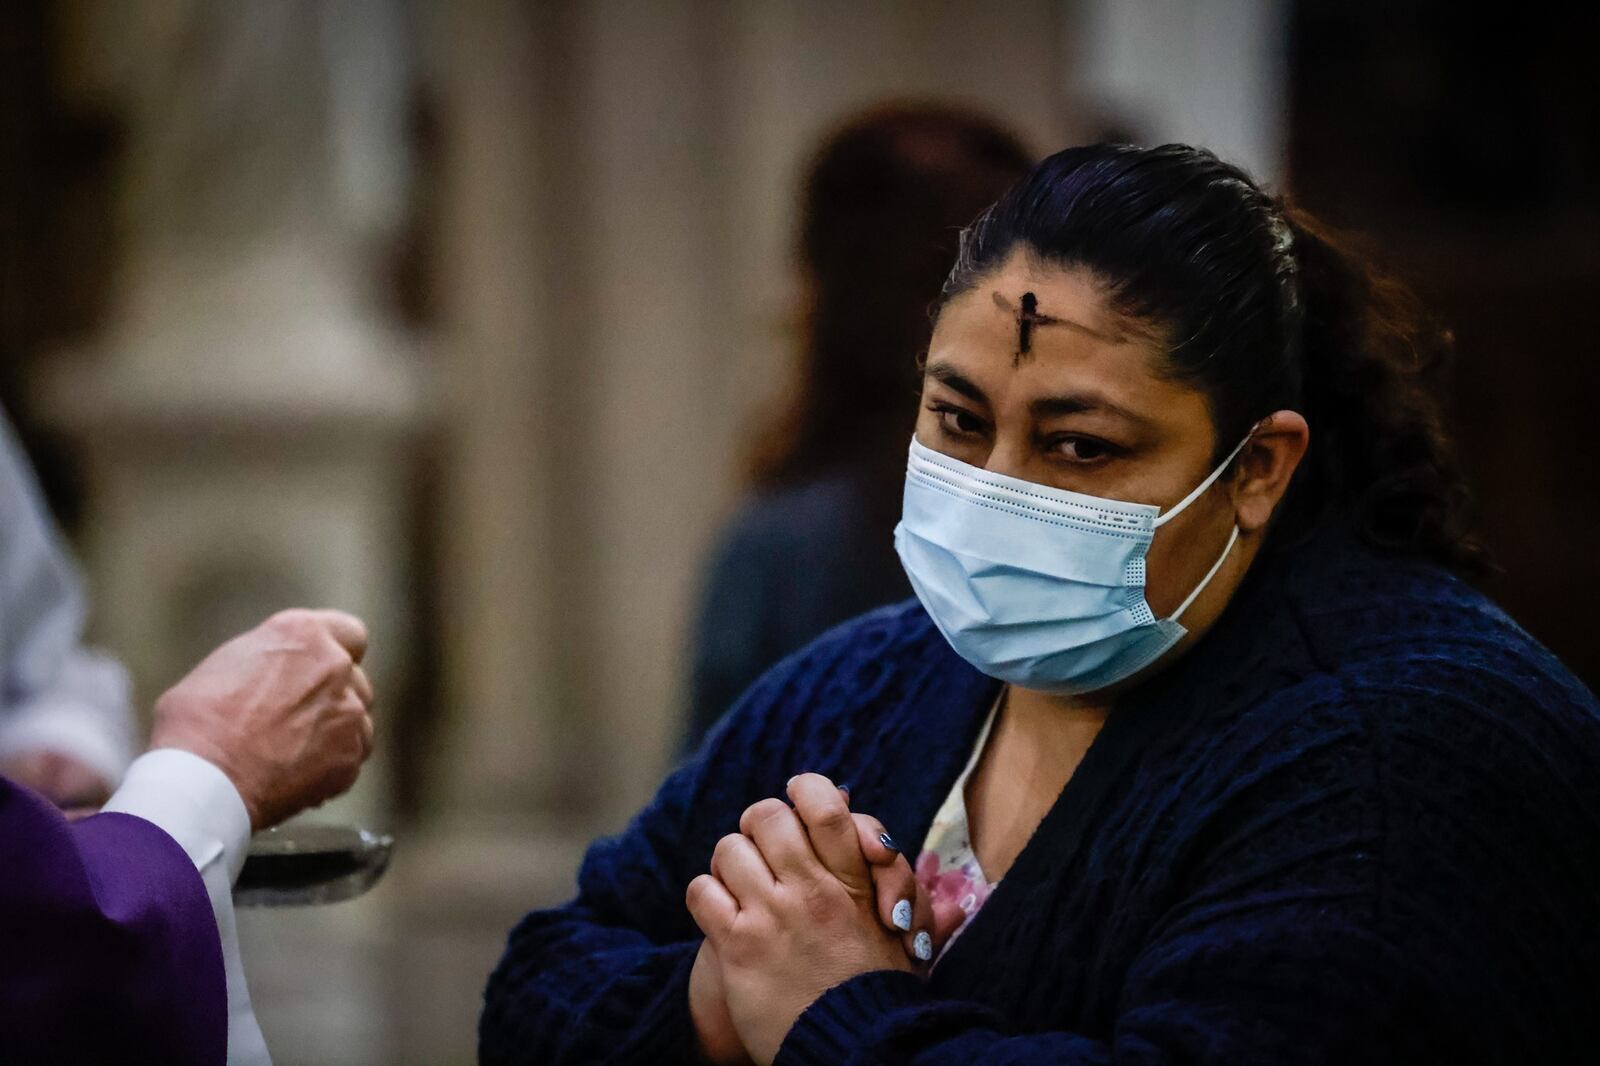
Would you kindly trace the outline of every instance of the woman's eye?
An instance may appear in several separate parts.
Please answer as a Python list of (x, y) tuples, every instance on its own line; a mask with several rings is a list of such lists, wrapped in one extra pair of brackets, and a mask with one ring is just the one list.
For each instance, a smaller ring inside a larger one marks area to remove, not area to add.
[(1113, 452), (1112, 445), (1094, 438), (1074, 436), (1061, 439), (1055, 447), (1062, 457), (1074, 462), (1093, 462), (1110, 456)]
[(985, 423), (976, 416), (962, 409), (953, 407), (940, 407), (935, 409), (943, 429), (955, 436), (971, 436), (981, 433), (985, 427)]

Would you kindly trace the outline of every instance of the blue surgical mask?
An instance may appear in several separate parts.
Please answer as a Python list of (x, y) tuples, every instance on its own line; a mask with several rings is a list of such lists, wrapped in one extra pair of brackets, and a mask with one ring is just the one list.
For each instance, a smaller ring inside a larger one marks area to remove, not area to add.
[(957, 653), (984, 674), (1030, 689), (1061, 694), (1093, 692), (1132, 677), (1167, 653), (1187, 632), (1178, 620), (1217, 573), (1238, 539), (1237, 524), (1211, 569), (1170, 617), (1156, 618), (1145, 598), (1146, 556), (1156, 529), (1177, 515), (1213, 485), (1246, 442), (1242, 441), (1190, 495), (1163, 514), (1156, 506), (1101, 499), (989, 472), (928, 449), (912, 438), (901, 521), (895, 531), (896, 548), (912, 586), (928, 614)]

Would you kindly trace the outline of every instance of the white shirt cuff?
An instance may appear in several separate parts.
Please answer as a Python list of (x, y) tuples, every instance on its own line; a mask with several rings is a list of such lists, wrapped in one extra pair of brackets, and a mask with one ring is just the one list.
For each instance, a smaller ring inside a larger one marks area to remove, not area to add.
[(237, 878), (244, 862), (251, 833), (249, 814), (238, 792), (226, 774), (210, 761), (185, 750), (165, 748), (147, 752), (132, 763), (121, 784), (102, 810), (127, 812), (156, 824), (177, 841), (201, 871), (220, 860), (226, 870), (230, 886)]
[(102, 809), (143, 817), (169, 834), (183, 849), (201, 873), (218, 926), (223, 954), (229, 1009), (228, 1066), (271, 1066), (271, 1059), (252, 1008), (240, 952), (231, 892), (246, 856), (251, 829), (248, 813), (233, 783), (218, 767), (201, 757), (179, 749), (155, 749), (135, 759), (118, 790)]

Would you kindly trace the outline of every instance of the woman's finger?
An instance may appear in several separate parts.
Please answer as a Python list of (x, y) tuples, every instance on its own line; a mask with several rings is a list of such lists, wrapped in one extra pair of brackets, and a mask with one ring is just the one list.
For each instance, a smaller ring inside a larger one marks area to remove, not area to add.
[[(911, 957), (920, 963), (930, 963), (936, 956), (938, 946), (934, 938), (935, 928), (935, 918), (931, 895), (917, 886), (913, 899), (914, 906), (913, 929), (906, 942)], [(903, 870), (911, 877), (913, 885), (917, 884), (908, 862), (903, 857), (891, 870)]]
[(924, 902), (919, 908), (921, 892), (909, 863), (880, 821), (869, 815), (854, 813), (853, 817), (860, 846), (871, 867), (877, 909), (885, 925), (901, 934), (909, 957), (916, 960), (916, 933), (928, 930), (935, 952), (942, 943), (938, 933), (936, 918)]
[(739, 908), (736, 899), (714, 875), (702, 874), (691, 881), (686, 890), (686, 904), (691, 915), (704, 934), (714, 942), (726, 933), (731, 927), (738, 914)]
[(818, 859), (857, 898), (865, 899), (871, 895), (872, 883), (868, 865), (862, 850), (856, 826), (845, 795), (824, 775), (806, 772), (788, 781), (787, 792)]
[(859, 848), (869, 864), (876, 866), (891, 866), (901, 853), (897, 844), (885, 829), (881, 822), (869, 815), (854, 812), (852, 816), (857, 831)]
[(743, 907), (770, 894), (776, 882), (773, 874), (755, 843), (742, 834), (734, 833), (720, 839), (713, 852), (710, 871)]
[(790, 884), (806, 883), (827, 874), (814, 852), (804, 826), (795, 812), (782, 800), (770, 798), (751, 805), (740, 818), (740, 829), (760, 850), (761, 856), (778, 881)]
[(930, 903), (920, 890), (910, 866), (902, 856), (893, 865), (873, 868), (877, 909), (884, 923), (901, 935), (908, 957), (920, 962), (927, 962), (932, 957), (934, 916)]

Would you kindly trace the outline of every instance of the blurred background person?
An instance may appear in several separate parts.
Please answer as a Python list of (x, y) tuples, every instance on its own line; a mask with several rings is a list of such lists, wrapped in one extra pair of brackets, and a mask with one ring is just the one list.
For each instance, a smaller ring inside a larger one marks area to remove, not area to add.
[(748, 462), (746, 497), (719, 537), (708, 571), (694, 636), (688, 745), (694, 746), (741, 692), (768, 667), (830, 627), (871, 608), (906, 598), (911, 591), (893, 554), (891, 533), (898, 515), (905, 446), (916, 413), (905, 401), (916, 389), (915, 361), (931, 334), (930, 310), (955, 252), (960, 230), (1027, 170), (1032, 158), (1016, 134), (983, 114), (947, 104), (883, 105), (849, 120), (825, 141), (812, 163), (803, 188), (798, 248), (803, 280), (803, 324), (792, 389), (768, 416)]
[(79, 575), (47, 512), (27, 460), (4, 413), (0, 411), (0, 774), (36, 790), (61, 808), (97, 807), (108, 798), (130, 761), (134, 728), (127, 677), (115, 660), (82, 646), (86, 605)]

